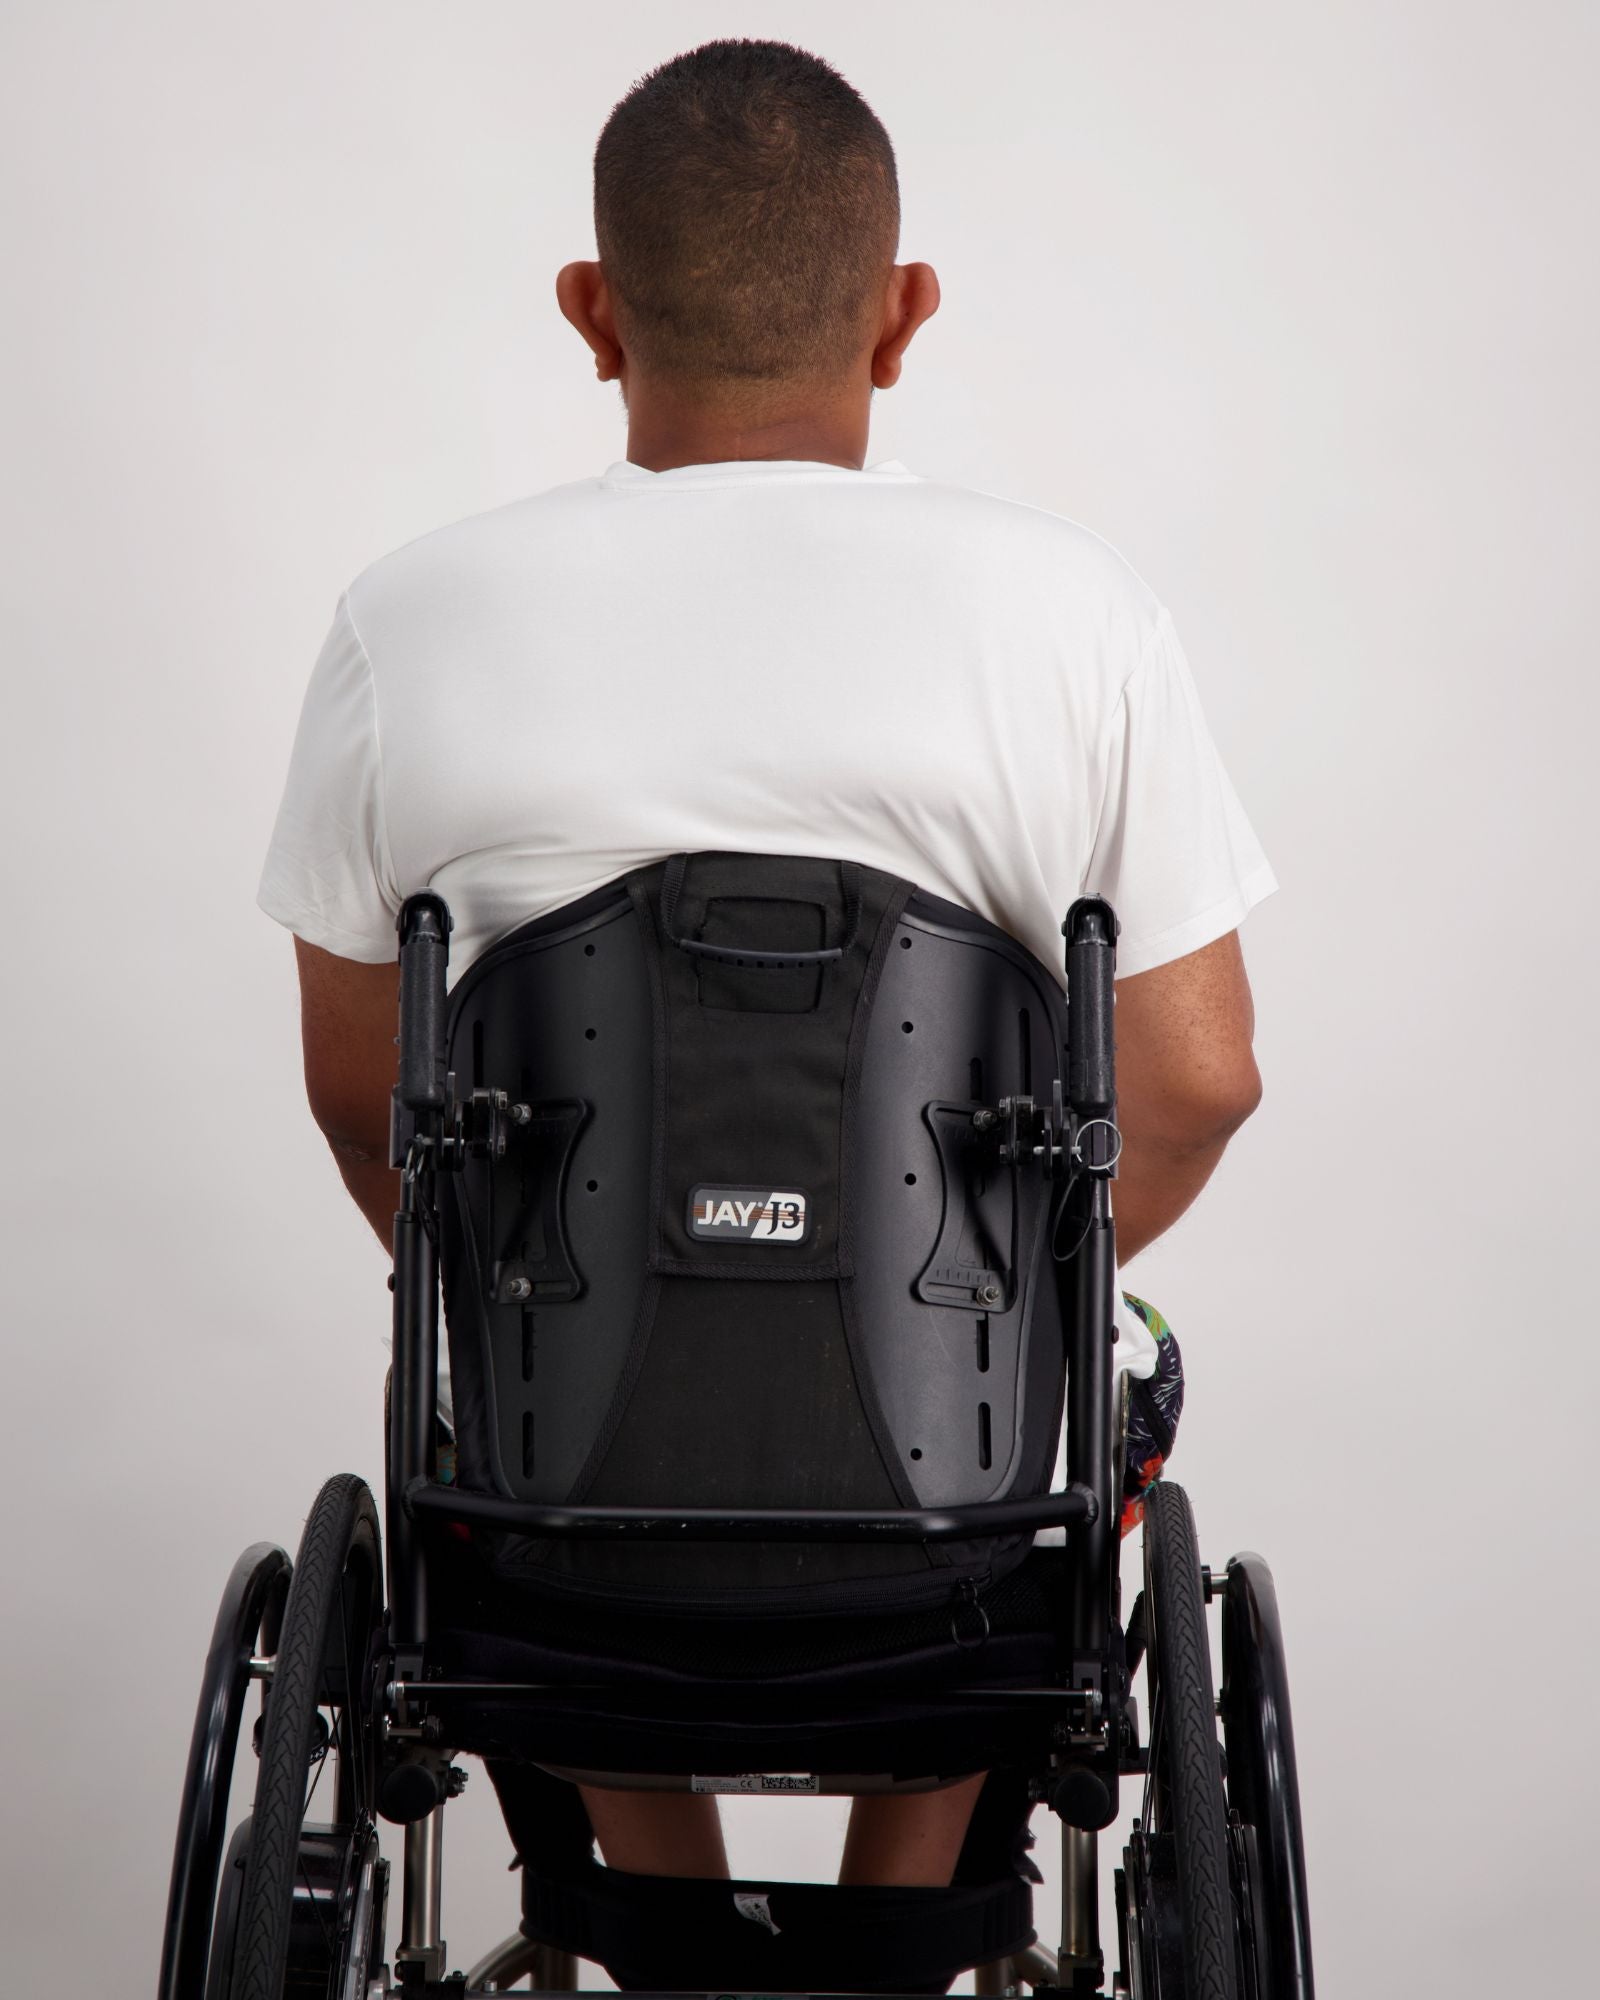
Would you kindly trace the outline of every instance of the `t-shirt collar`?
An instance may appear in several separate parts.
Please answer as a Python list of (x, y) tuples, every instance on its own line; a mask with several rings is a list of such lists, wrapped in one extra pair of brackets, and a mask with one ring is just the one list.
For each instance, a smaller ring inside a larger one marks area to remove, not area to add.
[(915, 477), (900, 460), (883, 460), (859, 469), (808, 459), (753, 459), (689, 464), (656, 472), (625, 459), (607, 467), (600, 484), (610, 487), (624, 486), (668, 488), (809, 481), (854, 483), (868, 478), (890, 482), (913, 482)]

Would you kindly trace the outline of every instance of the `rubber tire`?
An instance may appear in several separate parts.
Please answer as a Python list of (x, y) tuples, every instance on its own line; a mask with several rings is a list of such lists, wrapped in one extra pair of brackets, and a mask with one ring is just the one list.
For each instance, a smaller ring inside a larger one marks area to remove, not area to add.
[(218, 1608), (197, 1705), (175, 1843), (156, 2000), (203, 2000), (227, 1840), (226, 1823), (238, 1740), (252, 1684), (248, 1665), (253, 1655), (274, 1653), (291, 1569), (286, 1551), (264, 1542), (246, 1549), (233, 1567)]
[[(1205, 1598), (1192, 1509), (1183, 1488), (1161, 1479), (1144, 1496), (1145, 1601), (1151, 1636), (1145, 1666), (1149, 1678), (1152, 1754), (1156, 1754), (1154, 1830), (1175, 1835), (1179, 1905), (1182, 1923), (1185, 2000), (1237, 2000), (1238, 1990), (1225, 1792), (1218, 1736)], [(1161, 1704), (1160, 1742), (1156, 1740), (1157, 1699)]]
[[(266, 1714), (248, 1858), (241, 1897), (229, 2000), (282, 2000), (286, 1980), (292, 1898), (298, 1860), (314, 1719), (325, 1694), (324, 1669), (340, 1604), (341, 1584), (354, 1559), (370, 1588), (371, 1617), (352, 1665), (364, 1676), (370, 1631), (382, 1614), (382, 1578), (378, 1517), (370, 1490), (359, 1477), (347, 1474), (331, 1478), (320, 1491), (308, 1517), (292, 1573)], [(370, 1742), (364, 1685), (351, 1691), (340, 1725), (354, 1719), (362, 1735), (357, 1751)]]

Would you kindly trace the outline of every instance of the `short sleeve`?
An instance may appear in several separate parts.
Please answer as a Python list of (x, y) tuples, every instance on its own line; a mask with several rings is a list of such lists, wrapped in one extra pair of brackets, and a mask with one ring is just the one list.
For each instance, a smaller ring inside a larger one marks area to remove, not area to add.
[(1276, 879), (1222, 764), (1205, 721), (1192, 675), (1167, 612), (1163, 609), (1119, 704), (1108, 747), (1104, 803), (1085, 888), (1109, 901), (1119, 918), (1118, 977), (1147, 971), (1199, 949), (1237, 927), (1249, 910), (1277, 887)]
[(399, 956), (395, 922), (400, 903), (387, 842), (380, 743), (371, 666), (343, 596), (305, 692), (281, 802), (257, 892), (258, 907), (299, 936), (335, 954), (366, 963), (390, 962)]

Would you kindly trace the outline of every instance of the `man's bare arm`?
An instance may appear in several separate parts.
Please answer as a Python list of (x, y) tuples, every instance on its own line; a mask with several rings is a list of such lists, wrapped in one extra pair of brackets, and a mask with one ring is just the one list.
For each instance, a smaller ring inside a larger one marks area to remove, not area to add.
[(1229, 1139), (1260, 1102), (1261, 1082), (1253, 1054), (1254, 1008), (1236, 931), (1193, 953), (1117, 983), (1115, 1007), (1118, 1115), (1125, 1142), (1113, 1193), (1118, 1260), (1124, 1264), (1168, 1229), (1197, 1197), (1220, 1159)]
[(390, 1102), (398, 1071), (397, 1046), (399, 971), (397, 963), (365, 964), (340, 957), (295, 937), (301, 995), (302, 1033), (307, 1095), (314, 1118), (327, 1139), (346, 1186), (387, 1249), (392, 1245), (393, 1216), (399, 1205), (399, 1173), (388, 1166)]

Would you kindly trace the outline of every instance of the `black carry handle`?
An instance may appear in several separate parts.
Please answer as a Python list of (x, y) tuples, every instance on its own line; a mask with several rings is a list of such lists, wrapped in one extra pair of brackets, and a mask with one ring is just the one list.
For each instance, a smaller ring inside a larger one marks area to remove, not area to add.
[(1115, 1097), (1114, 1044), (1114, 968), (1118, 921), (1110, 905), (1098, 896), (1075, 900), (1061, 928), (1065, 937), (1068, 992), (1067, 1101), (1082, 1116), (1110, 1117), (1113, 1113)]
[(666, 940), (687, 954), (757, 971), (813, 967), (839, 961), (856, 942), (861, 916), (860, 870), (852, 863), (839, 862), (848, 929), (841, 944), (804, 951), (776, 951), (762, 948), (716, 945), (677, 935), (671, 926), (690, 857), (685, 853), (670, 857), (663, 877), (660, 904), (660, 923)]

